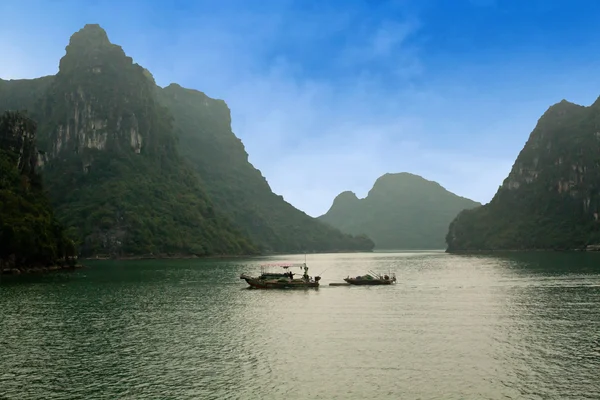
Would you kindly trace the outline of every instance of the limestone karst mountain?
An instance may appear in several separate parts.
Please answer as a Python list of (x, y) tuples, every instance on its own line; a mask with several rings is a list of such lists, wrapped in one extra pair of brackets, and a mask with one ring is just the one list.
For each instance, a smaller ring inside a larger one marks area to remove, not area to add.
[(600, 99), (587, 108), (563, 100), (549, 108), (540, 119), (516, 160), (510, 173), (498, 190), (491, 202), (481, 207), (461, 212), (450, 226), (447, 236), (448, 251), (552, 249), (576, 249), (600, 243)]
[(56, 75), (30, 80), (0, 81), (0, 109), (25, 110), (39, 125), (37, 145), (45, 153), (40, 158), (40, 166), (59, 220), (76, 231), (81, 240), (82, 255), (196, 254), (252, 254), (261, 251), (281, 252), (371, 250), (374, 244), (367, 238), (346, 235), (297, 210), (271, 191), (266, 181), (250, 163), (240, 141), (231, 131), (229, 110), (223, 101), (211, 99), (199, 92), (172, 85), (164, 89), (157, 87), (149, 71), (134, 63), (121, 47), (111, 43), (106, 33), (99, 25), (89, 24), (72, 35)]
[(409, 173), (399, 173), (397, 174), (386, 174), (377, 179), (373, 187), (364, 199), (358, 199), (353, 192), (344, 192), (337, 196), (328, 212), (318, 218), (347, 233), (356, 234), (363, 233), (368, 235), (375, 243), (377, 249), (445, 249), (444, 239), (449, 224), (460, 211), (479, 206), (477, 202), (458, 196), (448, 191), (437, 183)]

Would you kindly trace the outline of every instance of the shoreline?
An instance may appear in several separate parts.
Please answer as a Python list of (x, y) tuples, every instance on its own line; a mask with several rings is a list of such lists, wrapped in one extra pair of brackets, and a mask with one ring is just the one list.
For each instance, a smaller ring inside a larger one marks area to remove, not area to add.
[[(78, 260), (84, 261), (108, 261), (106, 260), (119, 261), (148, 260), (174, 260), (197, 259), (215, 260), (224, 259), (253, 259), (272, 256), (291, 255), (301, 256), (305, 253), (262, 253), (264, 254), (222, 255), (210, 255), (202, 256), (186, 254), (175, 254), (171, 255), (167, 254), (149, 255), (113, 256), (104, 255), (100, 255), (88, 257), (79, 257)], [(58, 272), (74, 271), (79, 269), (88, 268), (88, 266), (78, 263), (74, 265), (57, 265), (46, 267), (37, 266), (33, 267), (18, 267), (0, 269), (0, 276), (14, 276), (44, 274)], [(374, 251), (330, 251), (328, 252), (314, 252), (305, 254), (327, 254), (350, 253), (371, 253)]]
[(88, 268), (81, 264), (76, 264), (74, 265), (58, 265), (47, 267), (35, 267), (5, 268), (0, 271), (0, 275), (7, 276), (25, 275), (36, 274), (40, 274), (65, 271), (73, 271), (79, 269)]
[(118, 256), (99, 256), (81, 257), (78, 259), (87, 261), (102, 260), (127, 261), (128, 260), (153, 260), (164, 259), (168, 260), (171, 259), (175, 260), (190, 259), (213, 259), (236, 258), (243, 258), (260, 257), (260, 255), (215, 255), (207, 256), (187, 255), (184, 254), (180, 255), (152, 255)]
[(445, 253), (450, 254), (471, 254), (494, 253), (503, 253), (526, 252), (585, 252), (596, 252), (600, 251), (600, 248), (592, 247), (594, 248), (582, 248), (560, 249), (499, 249), (491, 250), (493, 249), (479, 250), (474, 249), (466, 250), (455, 250), (451, 251), (445, 250)]
[[(278, 253), (273, 252), (273, 253), (226, 255), (207, 255), (179, 254), (175, 254), (171, 255), (167, 254), (147, 255), (112, 256), (106, 255), (101, 255), (85, 257), (81, 257), (78, 259), (91, 261), (98, 260), (113, 260), (117, 261), (134, 260), (155, 260), (162, 259), (171, 260), (194, 259), (230, 259), (253, 258), (287, 255), (302, 255), (306, 253)], [(307, 253), (305, 255), (314, 254), (328, 254), (351, 253), (373, 253), (373, 251), (328, 251), (326, 252), (315, 252)]]

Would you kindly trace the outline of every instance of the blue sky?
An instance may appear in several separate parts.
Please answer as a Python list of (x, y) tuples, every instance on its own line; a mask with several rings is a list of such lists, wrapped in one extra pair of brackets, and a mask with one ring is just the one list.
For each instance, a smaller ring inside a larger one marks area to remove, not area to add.
[(412, 172), (438, 182), (451, 191), (484, 203), (490, 200), (506, 176), (541, 114), (551, 105), (563, 99), (589, 106), (600, 94), (600, 29), (600, 2), (577, 0), (406, 0), (384, 1), (368, 0), (298, 1), (287, 0), (151, 1), (56, 1), (3, 0), (0, 6), (3, 23), (0, 27), (0, 79), (29, 78), (56, 73), (70, 35), (88, 23), (98, 23), (107, 30), (111, 42), (121, 45), (129, 56), (152, 72), (160, 86), (175, 82), (225, 100), (231, 109), (235, 134), (243, 140), (252, 162), (264, 174), (274, 191), (298, 208), (315, 217), (327, 211), (335, 195), (347, 189), (364, 198), (378, 176), (388, 172)]

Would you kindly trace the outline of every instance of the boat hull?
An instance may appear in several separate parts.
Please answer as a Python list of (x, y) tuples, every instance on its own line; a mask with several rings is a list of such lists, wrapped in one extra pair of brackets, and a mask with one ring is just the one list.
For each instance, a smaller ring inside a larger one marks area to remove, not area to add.
[(360, 280), (345, 278), (344, 280), (348, 283), (352, 285), (390, 285), (395, 282), (391, 280), (381, 280), (377, 279), (365, 280)]
[(265, 280), (244, 276), (240, 279), (244, 279), (251, 288), (260, 289), (294, 289), (311, 288), (315, 288), (319, 287), (319, 282), (311, 281), (291, 281), (283, 282), (276, 280)]

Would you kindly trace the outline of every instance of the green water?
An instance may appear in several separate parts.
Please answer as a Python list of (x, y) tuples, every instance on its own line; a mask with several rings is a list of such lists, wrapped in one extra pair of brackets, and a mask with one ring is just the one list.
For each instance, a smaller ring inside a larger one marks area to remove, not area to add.
[[(276, 291), (248, 290), (238, 274), (257, 271), (263, 260), (203, 261), (193, 260), (163, 261), (93, 262), (88, 269), (71, 273), (2, 280), (0, 287), (0, 399), (451, 399), (600, 399), (600, 254), (537, 253), (500, 256), (454, 256), (441, 253), (420, 253), (308, 255), (310, 274), (324, 273), (320, 289)], [(391, 270), (397, 273), (398, 284), (390, 287), (328, 287), (329, 282), (340, 282), (344, 276), (362, 274), (370, 269), (383, 272)], [(301, 256), (269, 258), (268, 262), (303, 260)]]

